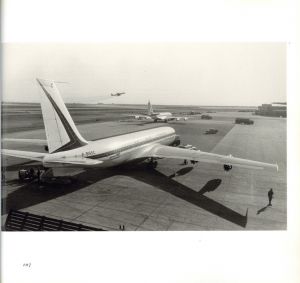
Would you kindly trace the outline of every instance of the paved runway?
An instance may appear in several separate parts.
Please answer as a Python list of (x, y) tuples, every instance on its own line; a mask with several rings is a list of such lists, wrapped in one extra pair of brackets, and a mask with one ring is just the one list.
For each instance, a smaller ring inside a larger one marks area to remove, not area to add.
[[(48, 185), (40, 188), (37, 183), (20, 184), (17, 179), (18, 166), (12, 165), (27, 161), (14, 158), (6, 158), (3, 163), (7, 166), (6, 183), (3, 187), (2, 199), (3, 203), (2, 220), (5, 220), (8, 209), (13, 208), (110, 230), (118, 230), (119, 225), (125, 225), (126, 230), (275, 230), (286, 229), (287, 217), (286, 200), (287, 196), (286, 179), (286, 119), (250, 116), (255, 122), (253, 126), (241, 125), (233, 125), (234, 117), (249, 116), (249, 113), (225, 112), (212, 113), (213, 120), (192, 119), (186, 122), (169, 123), (181, 136), (182, 142), (192, 144), (203, 150), (266, 162), (278, 163), (280, 169), (278, 173), (234, 168), (229, 172), (225, 172), (221, 166), (203, 163), (185, 165), (179, 160), (161, 159), (156, 170), (148, 170), (144, 164), (133, 165), (107, 170), (98, 170), (80, 171), (69, 173), (76, 176), (76, 182), (70, 185)], [(161, 125), (152, 123), (131, 122), (127, 121), (86, 124), (78, 127), (83, 136), (88, 140)], [(6, 137), (28, 138), (44, 138), (44, 130), (32, 130), (7, 134)], [(267, 207), (267, 192), (272, 186), (274, 193), (273, 207)], [(203, 135), (207, 128), (215, 128), (220, 131), (215, 135)], [(4, 148), (17, 148), (14, 144), (4, 144)], [(33, 150), (32, 146), (17, 146), (22, 149)], [(177, 170), (177, 176), (173, 175)]]

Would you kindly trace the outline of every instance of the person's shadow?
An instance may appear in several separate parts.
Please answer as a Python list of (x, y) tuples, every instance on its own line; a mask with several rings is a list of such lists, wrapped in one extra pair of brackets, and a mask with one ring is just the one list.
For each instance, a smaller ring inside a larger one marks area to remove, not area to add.
[(260, 214), (260, 213), (265, 211), (269, 206), (270, 205), (266, 205), (266, 206), (262, 208), (257, 211), (257, 215)]

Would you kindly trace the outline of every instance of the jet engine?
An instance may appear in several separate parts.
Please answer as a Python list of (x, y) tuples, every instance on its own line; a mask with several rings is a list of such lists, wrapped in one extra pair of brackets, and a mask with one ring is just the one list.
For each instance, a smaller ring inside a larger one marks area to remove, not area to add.
[(226, 171), (230, 171), (232, 169), (232, 165), (224, 164), (224, 170)]

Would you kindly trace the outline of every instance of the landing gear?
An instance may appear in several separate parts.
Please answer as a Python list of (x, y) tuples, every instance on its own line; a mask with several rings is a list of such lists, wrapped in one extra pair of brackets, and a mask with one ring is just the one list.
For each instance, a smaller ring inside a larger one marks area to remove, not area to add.
[(27, 169), (20, 169), (18, 173), (18, 177), (20, 181), (30, 181), (36, 178), (36, 174), (34, 168), (30, 168), (29, 170)]
[(228, 172), (229, 171), (232, 169), (232, 165), (224, 164), (224, 170)]
[(157, 167), (158, 163), (157, 161), (152, 158), (150, 158), (150, 161), (148, 163), (148, 167), (154, 169)]
[(48, 178), (52, 178), (53, 176), (53, 169), (51, 168), (44, 168), (44, 170), (40, 175), (40, 180), (44, 180)]

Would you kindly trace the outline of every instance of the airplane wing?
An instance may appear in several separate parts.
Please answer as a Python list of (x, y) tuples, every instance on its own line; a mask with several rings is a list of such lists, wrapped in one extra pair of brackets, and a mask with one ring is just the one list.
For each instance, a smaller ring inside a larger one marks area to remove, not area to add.
[(193, 150), (174, 147), (161, 145), (157, 144), (144, 150), (141, 157), (152, 157), (165, 158), (184, 159), (197, 161), (201, 162), (212, 163), (235, 166), (240, 167), (252, 169), (273, 169), (278, 171), (278, 165), (274, 164), (266, 163), (239, 158), (234, 157), (230, 155), (228, 156), (211, 153), (205, 152), (198, 150)]
[(10, 156), (14, 157), (27, 159), (32, 160), (41, 161), (42, 163), (43, 159), (47, 154), (38, 152), (23, 151), (17, 150), (16, 150), (2, 149), (1, 151), (2, 155)]
[(8, 138), (3, 138), (2, 141), (7, 142), (13, 142), (24, 143), (38, 145), (47, 145), (47, 141), (42, 139), (24, 139)]

